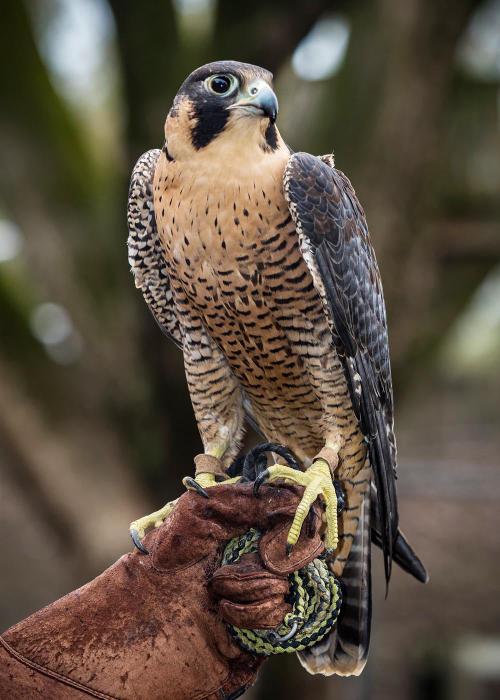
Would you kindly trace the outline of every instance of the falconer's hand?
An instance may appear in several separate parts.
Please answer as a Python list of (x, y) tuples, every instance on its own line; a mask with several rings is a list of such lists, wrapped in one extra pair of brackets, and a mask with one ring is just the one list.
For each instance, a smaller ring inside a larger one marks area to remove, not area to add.
[[(125, 700), (229, 700), (238, 697), (253, 683), (264, 658), (243, 650), (229, 634), (227, 622), (238, 627), (265, 629), (279, 625), (290, 608), (284, 599), (288, 591), (287, 574), (317, 558), (324, 549), (318, 530), (322, 518), (316, 518), (317, 526), (303, 532), (290, 558), (284, 553), (287, 534), (302, 492), (297, 486), (263, 485), (259, 498), (254, 497), (252, 483), (211, 486), (208, 499), (191, 490), (182, 495), (166, 521), (144, 537), (148, 554), (136, 550), (122, 557), (99, 577), (14, 626), (0, 638), (0, 698), (49, 697), (55, 700), (95, 697), (119, 697)], [(222, 554), (229, 541), (254, 527), (262, 532), (260, 551), (243, 558), (237, 566), (221, 566)]]

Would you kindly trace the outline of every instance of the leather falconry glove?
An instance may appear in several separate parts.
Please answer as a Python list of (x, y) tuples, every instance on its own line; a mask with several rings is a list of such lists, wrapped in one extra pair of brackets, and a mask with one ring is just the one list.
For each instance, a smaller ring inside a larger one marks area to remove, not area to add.
[[(287, 532), (302, 490), (285, 486), (263, 486), (259, 498), (254, 497), (251, 484), (213, 486), (207, 499), (192, 491), (182, 495), (168, 520), (143, 539), (149, 553), (129, 552), (97, 578), (9, 629), (0, 640), (0, 697), (11, 700), (95, 698), (129, 700), (227, 700), (239, 697), (255, 680), (263, 658), (242, 650), (231, 637), (223, 617), (234, 625), (258, 628), (275, 627), (289, 609), (284, 599), (287, 592), (286, 573), (305, 565), (324, 551), (317, 529), (304, 533), (289, 558), (285, 551)], [(255, 526), (263, 532), (258, 553), (244, 556), (236, 566), (218, 567), (227, 541)]]

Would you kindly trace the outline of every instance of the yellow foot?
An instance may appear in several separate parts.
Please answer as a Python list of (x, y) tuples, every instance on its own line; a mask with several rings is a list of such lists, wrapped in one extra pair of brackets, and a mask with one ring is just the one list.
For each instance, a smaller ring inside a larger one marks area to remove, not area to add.
[(289, 554), (299, 538), (302, 527), (311, 507), (317, 498), (321, 496), (325, 504), (326, 528), (324, 539), (325, 548), (329, 554), (338, 547), (338, 511), (337, 494), (328, 463), (322, 459), (316, 459), (311, 467), (304, 472), (293, 469), (287, 466), (276, 464), (263, 471), (254, 482), (254, 494), (258, 494), (259, 489), (263, 482), (281, 479), (295, 483), (305, 487), (305, 491), (297, 509), (287, 537), (287, 553)]
[[(164, 522), (174, 509), (178, 499), (168, 503), (160, 509), (135, 521), (130, 524), (129, 532), (133, 542), (137, 549), (146, 554), (150, 553), (142, 543), (142, 541), (147, 531), (159, 527)], [(184, 477), (182, 481), (185, 487), (189, 490), (194, 490), (204, 497), (208, 498), (209, 496), (206, 489), (221, 483), (228, 484), (236, 483), (240, 480), (241, 476), (227, 479), (222, 482), (217, 482), (213, 474), (207, 473), (200, 473), (196, 478), (188, 477)]]
[(148, 530), (156, 528), (163, 524), (166, 519), (174, 509), (178, 499), (168, 503), (160, 509), (152, 513), (132, 522), (129, 528), (130, 535), (133, 542), (137, 549), (146, 554), (150, 553), (142, 543), (142, 540)]

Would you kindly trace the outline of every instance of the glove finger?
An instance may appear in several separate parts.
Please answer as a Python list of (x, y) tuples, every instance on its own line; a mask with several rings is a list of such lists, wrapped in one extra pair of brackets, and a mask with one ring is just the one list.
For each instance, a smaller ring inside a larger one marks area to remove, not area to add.
[(291, 553), (287, 553), (287, 539), (290, 526), (289, 522), (282, 523), (263, 535), (259, 543), (259, 551), (262, 562), (266, 569), (274, 574), (284, 576), (303, 567), (324, 552), (324, 545), (319, 532), (321, 517), (316, 517), (315, 525), (316, 531), (312, 536), (307, 532), (307, 528), (303, 527), (298, 540)]
[(245, 603), (259, 601), (274, 595), (280, 595), (285, 596), (288, 592), (288, 580), (281, 576), (277, 576), (263, 568), (262, 564), (257, 561), (250, 566), (246, 563), (230, 564), (223, 566), (215, 572), (209, 584), (211, 593), (218, 598), (227, 598), (235, 602)]
[(151, 553), (154, 567), (159, 571), (174, 571), (211, 555), (216, 556), (220, 545), (233, 537), (244, 533), (251, 527), (267, 530), (277, 524), (292, 519), (299, 502), (303, 488), (294, 485), (272, 486), (265, 485), (261, 487), (259, 497), (254, 496), (252, 484), (232, 484), (215, 486), (208, 489), (209, 498), (205, 498), (194, 492), (189, 491), (179, 498), (174, 511), (164, 524), (145, 537), (144, 544)]
[(237, 627), (249, 629), (273, 629), (279, 626), (282, 622), (286, 614), (291, 611), (291, 606), (285, 602), (282, 596), (278, 595), (269, 598), (264, 601), (246, 604), (233, 602), (228, 600), (221, 600), (219, 604), (219, 611), (223, 618), (229, 623)]
[[(265, 570), (262, 565), (262, 562), (258, 553), (256, 552), (243, 554), (235, 564), (228, 564), (221, 567), (217, 570), (218, 575), (222, 575), (221, 572), (229, 573), (229, 571), (236, 572), (239, 577), (243, 578), (246, 576), (251, 578), (255, 574), (264, 572)], [(275, 577), (277, 575), (271, 575)]]

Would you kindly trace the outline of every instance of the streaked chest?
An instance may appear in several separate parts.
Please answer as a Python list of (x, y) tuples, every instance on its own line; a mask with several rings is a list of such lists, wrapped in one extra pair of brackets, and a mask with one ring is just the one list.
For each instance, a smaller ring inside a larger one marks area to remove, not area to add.
[[(273, 167), (238, 172), (238, 177), (227, 177), (223, 169), (207, 172), (187, 168), (166, 161), (158, 168), (155, 179), (155, 209), (159, 231), (172, 278), (177, 279), (193, 305), (205, 315), (224, 310), (225, 316), (240, 316), (244, 320), (251, 311), (265, 306), (266, 297), (278, 302), (292, 292), (304, 295), (306, 289), (312, 290), (312, 280), (298, 248), (298, 240), (283, 192), (282, 177), (286, 158), (270, 162)], [(253, 316), (264, 315), (264, 311), (255, 312)]]
[(268, 435), (286, 435), (288, 429), (278, 426), (280, 419), (268, 408), (280, 406), (286, 421), (293, 414), (293, 428), (304, 444), (308, 435), (317, 432), (308, 453), (313, 454), (321, 443), (324, 427), (322, 415), (338, 409), (327, 408), (328, 396), (334, 395), (342, 371), (333, 344), (322, 302), (299, 246), (298, 236), (283, 193), (282, 181), (284, 164), (274, 172), (243, 173), (237, 178), (224, 178), (221, 172), (208, 177), (201, 173), (187, 173), (173, 163), (165, 164), (155, 172), (155, 212), (180, 319), (189, 335), (193, 326), (193, 314), (201, 319), (210, 336), (222, 351), (253, 405), (254, 413)]

